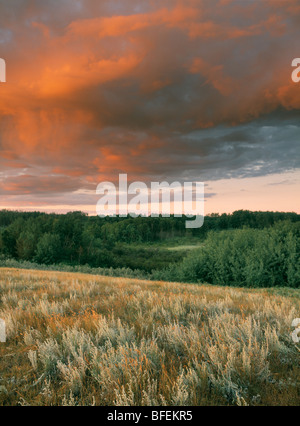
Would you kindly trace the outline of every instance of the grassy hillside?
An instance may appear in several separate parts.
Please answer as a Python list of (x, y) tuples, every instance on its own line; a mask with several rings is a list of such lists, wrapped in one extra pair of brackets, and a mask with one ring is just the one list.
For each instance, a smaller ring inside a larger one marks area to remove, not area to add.
[(7, 321), (8, 341), (0, 344), (0, 405), (125, 405), (300, 405), (299, 347), (291, 339), (291, 324), (293, 319), (300, 316), (299, 290), (280, 289), (252, 290), (154, 282), (66, 273), (0, 269), (0, 317)]

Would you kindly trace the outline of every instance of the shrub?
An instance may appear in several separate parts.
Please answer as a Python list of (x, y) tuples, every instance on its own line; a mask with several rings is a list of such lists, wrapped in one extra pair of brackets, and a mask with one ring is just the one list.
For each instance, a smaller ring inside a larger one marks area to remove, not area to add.
[(155, 272), (155, 278), (177, 281), (194, 282), (200, 281), (220, 285), (227, 285), (253, 287), (260, 287), (287, 286), (296, 288), (300, 287), (299, 234), (299, 225), (281, 224), (272, 228), (261, 230), (246, 229), (217, 232), (210, 232), (204, 246), (199, 250), (194, 251), (184, 259), (180, 265), (172, 265), (161, 273)]

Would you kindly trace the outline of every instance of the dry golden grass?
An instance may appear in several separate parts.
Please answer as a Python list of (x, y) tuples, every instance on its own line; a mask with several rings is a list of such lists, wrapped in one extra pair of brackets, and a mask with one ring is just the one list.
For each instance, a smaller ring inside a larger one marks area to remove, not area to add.
[(0, 405), (265, 405), (300, 405), (299, 347), (291, 339), (291, 323), (300, 313), (299, 291), (295, 290), (288, 295), (282, 296), (263, 291), (141, 281), (65, 273), (0, 269), (0, 317), (7, 323), (8, 339), (6, 344), (0, 343)]

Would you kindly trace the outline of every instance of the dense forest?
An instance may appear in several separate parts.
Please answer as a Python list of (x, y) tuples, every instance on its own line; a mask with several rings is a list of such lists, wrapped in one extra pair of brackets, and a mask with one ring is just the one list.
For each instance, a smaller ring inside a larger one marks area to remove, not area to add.
[[(162, 279), (185, 281), (203, 281), (218, 284), (255, 286), (288, 285), (294, 287), (299, 286), (299, 237), (300, 215), (292, 213), (237, 211), (231, 214), (213, 214), (205, 217), (204, 226), (198, 229), (185, 229), (186, 218), (162, 218), (129, 217), (125, 218), (101, 218), (78, 212), (69, 213), (65, 215), (8, 211), (3, 209), (0, 213), (0, 255), (2, 259), (12, 259), (46, 265), (87, 265), (93, 268), (126, 268), (143, 271)], [(182, 245), (184, 241), (197, 244), (204, 243), (201, 249), (189, 252), (185, 250), (171, 251), (166, 248), (167, 243)]]

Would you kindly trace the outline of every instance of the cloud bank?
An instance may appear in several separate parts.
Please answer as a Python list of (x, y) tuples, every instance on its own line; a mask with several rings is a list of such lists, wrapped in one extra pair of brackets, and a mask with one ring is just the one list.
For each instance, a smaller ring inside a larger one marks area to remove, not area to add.
[(298, 0), (259, 1), (247, 0), (123, 1), (63, 0), (59, 2), (31, 0), (0, 0), (0, 54), (7, 62), (7, 83), (0, 85), (0, 199), (19, 199), (22, 207), (22, 196), (43, 199), (45, 203), (79, 204), (78, 191), (93, 191), (101, 180), (116, 180), (121, 172), (128, 173), (133, 180), (215, 180), (227, 178), (246, 178), (290, 171), (299, 168), (300, 112), (300, 86), (291, 81), (291, 60), (299, 55), (300, 7)]

